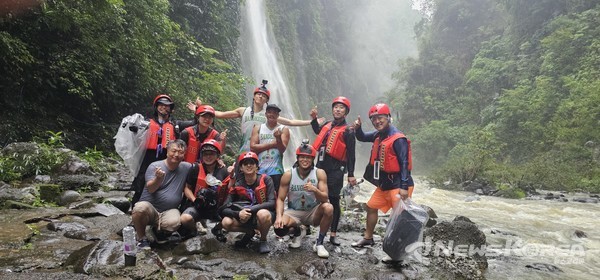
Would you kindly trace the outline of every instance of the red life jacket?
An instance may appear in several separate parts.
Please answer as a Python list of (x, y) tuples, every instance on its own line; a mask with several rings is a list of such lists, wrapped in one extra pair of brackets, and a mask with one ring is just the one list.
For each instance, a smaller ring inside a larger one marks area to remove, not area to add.
[[(217, 206), (221, 206), (225, 200), (228, 194), (228, 186), (230, 179), (228, 175), (217, 188), (216, 193), (217, 191)], [(194, 196), (196, 196), (201, 189), (209, 187), (206, 182), (206, 173), (202, 164), (198, 164), (199, 170), (194, 190)]]
[[(195, 127), (189, 127), (184, 130), (188, 132), (189, 137), (188, 139), (186, 152), (184, 157), (184, 161), (191, 163), (197, 162), (198, 156), (202, 142), (201, 143), (197, 137), (196, 139)], [(216, 139), (218, 132), (211, 128), (207, 128), (209, 129), (208, 134), (205, 140), (212, 139)]]
[[(261, 204), (267, 201), (268, 198), (267, 193), (267, 186), (265, 182), (266, 175), (262, 173), (259, 179), (259, 185), (253, 190), (248, 188), (244, 186), (239, 186), (237, 185), (230, 189), (229, 192), (230, 194), (239, 196), (244, 197), (253, 204)], [(251, 194), (253, 191), (254, 195)]]
[[(379, 135), (375, 140), (371, 152), (370, 163), (372, 166), (377, 158), (380, 162), (380, 169), (389, 174), (394, 173), (400, 172), (400, 167), (397, 156), (394, 151), (393, 146), (394, 141), (400, 138), (406, 138), (408, 145), (408, 170), (411, 171), (412, 169), (412, 154), (410, 144), (410, 140), (402, 133), (399, 132), (389, 136), (381, 142)], [(379, 155), (376, 154), (379, 150)]]
[(337, 160), (344, 162), (346, 161), (346, 144), (344, 140), (344, 135), (347, 125), (340, 126), (336, 126), (332, 128), (332, 122), (325, 125), (317, 136), (313, 144), (313, 148), (318, 151), (323, 144), (323, 141), (328, 132), (330, 133), (324, 143), (325, 147), (325, 151), (328, 155)]
[(161, 144), (163, 149), (166, 149), (167, 142), (170, 140), (176, 140), (175, 129), (171, 122), (166, 122), (161, 125), (153, 119), (150, 120), (149, 137), (146, 146), (147, 150), (157, 150), (158, 142), (158, 133), (162, 126), (162, 137)]

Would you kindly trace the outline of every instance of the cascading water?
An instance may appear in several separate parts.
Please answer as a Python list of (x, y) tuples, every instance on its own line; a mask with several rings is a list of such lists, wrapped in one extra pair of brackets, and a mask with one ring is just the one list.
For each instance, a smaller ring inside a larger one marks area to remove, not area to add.
[[(241, 34), (242, 63), (247, 75), (254, 78), (255, 81), (268, 80), (268, 87), (271, 92), (269, 103), (277, 104), (282, 110), (280, 116), (286, 117), (292, 119), (299, 119), (294, 113), (295, 108), (297, 108), (297, 100), (292, 96), (287, 84), (287, 80), (285, 76), (285, 72), (280, 64), (280, 54), (277, 52), (278, 48), (268, 21), (265, 10), (265, 4), (263, 0), (253, 0), (251, 1), (245, 1), (243, 6)], [(291, 135), (284, 161), (284, 167), (287, 169), (295, 159), (294, 152), (296, 147), (300, 145), (302, 139), (307, 137), (303, 129), (296, 127), (290, 127)]]

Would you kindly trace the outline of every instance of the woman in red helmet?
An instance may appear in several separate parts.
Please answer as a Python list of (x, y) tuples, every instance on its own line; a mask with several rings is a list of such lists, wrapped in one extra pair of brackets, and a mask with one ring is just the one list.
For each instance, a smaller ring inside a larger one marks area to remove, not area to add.
[(270, 249), (266, 241), (268, 232), (275, 218), (275, 193), (272, 179), (268, 175), (262, 174), (258, 174), (258, 157), (256, 153), (252, 152), (241, 153), (238, 159), (237, 164), (239, 170), (237, 171), (238, 177), (236, 181), (230, 189), (226, 201), (219, 211), (222, 218), (222, 226), (229, 232), (245, 232), (244, 238), (235, 242), (235, 247), (246, 247), (250, 242), (255, 234), (255, 228), (260, 232), (260, 242), (257, 248), (258, 253), (269, 253)]
[[(194, 163), (188, 175), (184, 191), (184, 195), (189, 203), (184, 203), (187, 207), (181, 216), (181, 220), (182, 228), (188, 231), (182, 235), (194, 236), (200, 230), (205, 230), (204, 225), (196, 223), (206, 219), (221, 220), (217, 213), (218, 208), (222, 206), (228, 194), (228, 187), (230, 178), (226, 168), (218, 163), (218, 159), (221, 154), (222, 150), (221, 144), (214, 139), (209, 139), (202, 143), (200, 150), (202, 156), (200, 162)], [(221, 231), (221, 225), (219, 222), (212, 230), (213, 234), (221, 241), (225, 241), (225, 238)]]
[(226, 143), (227, 129), (220, 133), (215, 129), (213, 127), (213, 123), (215, 115), (215, 111), (213, 107), (209, 105), (199, 105), (195, 111), (195, 120), (198, 124), (196, 126), (188, 127), (182, 131), (180, 137), (187, 145), (186, 156), (185, 154), (184, 161), (192, 163), (201, 162), (201, 158), (200, 147), (206, 140), (213, 139), (220, 142), (219, 144), (224, 148)]
[(369, 112), (369, 117), (376, 130), (369, 132), (362, 132), (360, 116), (355, 122), (356, 139), (363, 142), (373, 142), (373, 146), (369, 163), (365, 171), (364, 178), (375, 185), (377, 188), (367, 203), (367, 219), (365, 232), (362, 240), (351, 244), (354, 247), (358, 247), (371, 246), (375, 244), (373, 240), (373, 232), (378, 219), (378, 209), (385, 213), (391, 208), (396, 206), (397, 202), (401, 199), (405, 200), (411, 195), (412, 191), (410, 187), (414, 185), (410, 173), (412, 166), (410, 148), (410, 143), (404, 134), (392, 125), (390, 109), (388, 105), (380, 103), (372, 106)]
[(342, 96), (338, 96), (332, 100), (332, 110), (333, 120), (320, 125), (317, 119), (318, 114), (316, 108), (311, 111), (311, 115), (313, 119), (311, 123), (313, 130), (317, 135), (312, 146), (318, 151), (317, 167), (325, 170), (327, 177), (327, 183), (329, 194), (329, 200), (334, 209), (329, 242), (337, 246), (341, 245), (337, 238), (337, 229), (341, 215), (340, 200), (340, 194), (344, 184), (344, 174), (348, 172), (348, 184), (355, 186), (357, 182), (354, 176), (355, 160), (355, 138), (353, 129), (347, 123), (345, 118), (350, 110), (350, 100)]

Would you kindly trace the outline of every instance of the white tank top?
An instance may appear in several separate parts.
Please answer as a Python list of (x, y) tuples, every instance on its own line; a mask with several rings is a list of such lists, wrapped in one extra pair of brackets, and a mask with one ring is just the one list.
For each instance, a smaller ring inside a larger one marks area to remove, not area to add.
[(251, 112), (251, 108), (247, 107), (244, 111), (242, 116), (241, 127), (242, 137), (242, 141), (239, 152), (241, 155), (241, 153), (250, 151), (250, 140), (252, 132), (254, 126), (262, 124), (266, 122), (265, 110), (261, 110), (260, 112), (255, 112), (252, 118)]
[(316, 176), (317, 167), (314, 167), (305, 179), (301, 179), (298, 173), (297, 167), (291, 170), (291, 179), (289, 188), (288, 193), (288, 208), (290, 209), (303, 211), (312, 209), (319, 204), (313, 192), (309, 192), (304, 190), (304, 185), (310, 181), (313, 185), (318, 186), (317, 174)]
[[(259, 173), (264, 174), (270, 175), (274, 175), (283, 174), (284, 170), (282, 160), (282, 155), (277, 148), (273, 148), (264, 151), (258, 154), (259, 160)], [(269, 129), (266, 123), (260, 125), (259, 134), (259, 143), (262, 144), (275, 142), (276, 140), (273, 134), (275, 130), (279, 129), (279, 128), (283, 129), (283, 125), (278, 125), (273, 129)]]

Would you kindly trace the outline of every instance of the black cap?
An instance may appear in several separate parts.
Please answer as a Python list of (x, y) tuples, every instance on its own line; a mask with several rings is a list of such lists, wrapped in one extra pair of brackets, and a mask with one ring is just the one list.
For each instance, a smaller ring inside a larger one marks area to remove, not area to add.
[(268, 104), (266, 108), (266, 110), (272, 109), (278, 111), (276, 112), (281, 112), (281, 109), (275, 104)]

